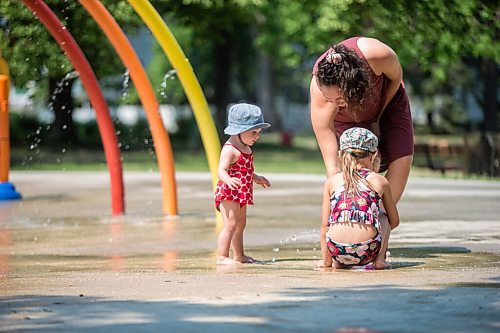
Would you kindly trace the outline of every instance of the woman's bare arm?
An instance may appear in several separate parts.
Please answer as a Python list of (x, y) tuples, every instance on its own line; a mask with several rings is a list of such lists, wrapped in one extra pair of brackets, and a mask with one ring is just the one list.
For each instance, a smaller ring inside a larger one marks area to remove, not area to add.
[(323, 200), (321, 221), (320, 234), (320, 241), (321, 251), (323, 260), (323, 264), (326, 268), (332, 266), (332, 259), (329, 252), (327, 248), (326, 239), (326, 234), (328, 230), (328, 221), (330, 214), (330, 195), (331, 183), (330, 179), (326, 181), (324, 187)]
[(400, 220), (398, 211), (394, 200), (391, 191), (390, 183), (386, 180), (384, 184), (382, 199), (383, 205), (388, 218), (389, 223), (392, 230), (399, 226)]
[(358, 40), (358, 46), (368, 62), (373, 71), (378, 75), (383, 74), (390, 80), (387, 93), (387, 97), (384, 105), (384, 109), (396, 93), (402, 81), (403, 76), (403, 72), (397, 55), (390, 47), (376, 39), (363, 37)]
[(315, 77), (313, 76), (311, 81), (310, 90), (310, 97), (311, 119), (312, 125), (324, 162), (327, 173), (327, 177), (331, 177), (340, 171), (337, 153), (338, 153), (337, 139), (336, 139), (334, 127), (334, 119), (336, 112), (335, 105), (326, 99), (319, 88)]

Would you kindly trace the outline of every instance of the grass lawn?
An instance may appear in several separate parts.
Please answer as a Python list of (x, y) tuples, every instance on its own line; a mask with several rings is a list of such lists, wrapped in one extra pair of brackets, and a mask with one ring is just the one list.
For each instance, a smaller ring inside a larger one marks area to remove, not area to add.
[[(322, 158), (313, 136), (302, 136), (294, 137), (293, 144), (290, 148), (282, 147), (279, 135), (271, 132), (262, 135), (260, 139), (253, 148), (255, 156), (255, 168), (258, 173), (301, 173), (324, 174), (325, 170)], [(11, 152), (11, 170), (60, 170), (64, 171), (107, 170), (104, 154), (102, 150), (91, 150), (78, 148), (58, 151), (43, 147), (30, 150), (22, 147), (12, 147)], [(124, 171), (154, 171), (158, 170), (154, 151), (132, 151), (122, 150), (122, 158)], [(191, 151), (187, 150), (174, 150), (175, 167), (176, 171), (190, 171), (205, 172), (209, 171), (204, 150)], [(440, 172), (421, 167), (412, 167), (411, 176), (418, 176), (456, 178), (473, 178), (458, 171), (450, 171), (443, 176)], [(420, 164), (421, 156), (416, 155), (414, 165)]]

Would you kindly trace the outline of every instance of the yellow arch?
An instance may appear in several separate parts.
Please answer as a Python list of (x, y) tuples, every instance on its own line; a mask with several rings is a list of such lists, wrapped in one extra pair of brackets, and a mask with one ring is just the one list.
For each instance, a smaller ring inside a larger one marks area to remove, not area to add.
[(115, 49), (120, 58), (129, 71), (144, 108), (147, 118), (153, 140), (158, 163), (158, 167), (160, 171), (163, 194), (163, 213), (169, 215), (178, 215), (176, 183), (174, 168), (174, 158), (170, 140), (164, 127), (160, 116), (158, 103), (155, 96), (154, 91), (143, 67), (137, 55), (125, 34), (111, 15), (100, 1), (96, 0), (78, 0), (81, 4), (90, 14), (102, 30)]
[(127, 0), (131, 5), (148, 27), (159, 43), (161, 47), (175, 69), (192, 108), (200, 133), (205, 150), (212, 179), (214, 190), (217, 182), (217, 171), (218, 163), (221, 147), (214, 122), (209, 110), (208, 104), (190, 63), (177, 41), (157, 11), (148, 0)]

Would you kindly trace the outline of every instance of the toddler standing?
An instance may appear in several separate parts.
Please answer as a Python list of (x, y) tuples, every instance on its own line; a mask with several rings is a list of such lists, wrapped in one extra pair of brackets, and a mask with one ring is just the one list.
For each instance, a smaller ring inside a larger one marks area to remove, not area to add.
[[(215, 193), (215, 206), (222, 214), (224, 226), (218, 237), (217, 264), (224, 265), (242, 263), (254, 263), (255, 259), (244, 255), (243, 234), (246, 224), (247, 205), (253, 205), (253, 181), (265, 188), (272, 186), (268, 179), (254, 173), (252, 146), (259, 138), (262, 129), (269, 128), (270, 124), (265, 122), (260, 108), (254, 105), (243, 103), (232, 105), (229, 111), (228, 118), (228, 125), (223, 132), (231, 136), (222, 147), (218, 169), (218, 175), (219, 179)], [(231, 244), (233, 251), (233, 258), (229, 257)]]

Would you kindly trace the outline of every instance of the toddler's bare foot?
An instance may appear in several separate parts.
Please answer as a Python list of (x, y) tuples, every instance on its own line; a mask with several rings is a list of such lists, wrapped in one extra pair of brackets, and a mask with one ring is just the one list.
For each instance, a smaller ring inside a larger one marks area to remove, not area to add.
[(230, 265), (239, 264), (242, 263), (231, 258), (224, 256), (219, 256), (217, 259), (217, 265)]
[(374, 261), (374, 268), (378, 270), (386, 269), (390, 269), (391, 267), (391, 265), (389, 263), (382, 259), (383, 260), (378, 260)]
[(233, 260), (239, 263), (256, 263), (257, 261), (257, 260), (249, 256), (245, 255), (241, 256), (243, 257), (233, 257)]

